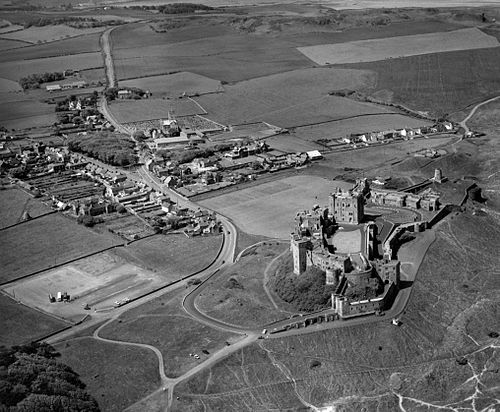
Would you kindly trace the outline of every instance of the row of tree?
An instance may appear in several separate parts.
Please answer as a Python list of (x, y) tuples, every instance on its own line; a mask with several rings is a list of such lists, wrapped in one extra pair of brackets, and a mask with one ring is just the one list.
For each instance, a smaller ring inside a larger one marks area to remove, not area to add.
[(33, 74), (26, 77), (20, 78), (19, 82), (21, 86), (24, 90), (31, 89), (35, 89), (40, 87), (40, 84), (55, 81), (61, 80), (65, 78), (64, 73), (60, 72), (46, 72), (42, 74)]
[(99, 411), (98, 403), (85, 390), (85, 385), (70, 367), (54, 360), (59, 355), (51, 345), (36, 343), (22, 346), (15, 346), (11, 348), (0, 347), (0, 410), (4, 411), (29, 412), (50, 411), (95, 412)]

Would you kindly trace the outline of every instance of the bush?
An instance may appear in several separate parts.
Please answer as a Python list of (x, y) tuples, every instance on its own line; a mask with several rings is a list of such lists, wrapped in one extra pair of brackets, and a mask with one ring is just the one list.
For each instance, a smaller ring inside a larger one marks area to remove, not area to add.
[(96, 223), (96, 221), (92, 216), (82, 215), (77, 218), (77, 222), (80, 224), (82, 224), (87, 227), (93, 227)]
[(311, 360), (310, 365), (310, 369), (320, 366), (321, 366), (321, 362), (317, 360)]
[(230, 277), (224, 286), (229, 289), (244, 289), (244, 288), (238, 280), (234, 277)]

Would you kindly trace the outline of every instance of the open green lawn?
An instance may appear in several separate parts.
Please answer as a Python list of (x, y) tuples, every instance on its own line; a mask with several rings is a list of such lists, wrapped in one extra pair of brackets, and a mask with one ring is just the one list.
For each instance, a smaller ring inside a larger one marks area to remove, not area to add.
[(211, 353), (224, 347), (224, 342), (236, 339), (237, 335), (211, 328), (194, 320), (184, 312), (181, 305), (182, 299), (182, 290), (170, 293), (124, 313), (120, 318), (104, 328), (99, 335), (105, 338), (149, 344), (158, 348), (163, 353), (166, 375), (170, 377), (177, 377), (186, 372), (201, 361), (189, 356), (189, 353), (197, 353), (203, 360), (207, 355), (203, 354), (201, 350), (207, 350)]
[(25, 211), (33, 218), (42, 215), (51, 211), (51, 209), (43, 203), (21, 190), (16, 188), (0, 190), (0, 228), (12, 225), (21, 221), (21, 219)]
[(0, 311), (2, 315), (0, 318), (0, 345), (10, 346), (24, 344), (43, 337), (51, 333), (55, 332), (68, 326), (67, 323), (18, 303), (14, 300), (4, 294), (0, 294)]
[(102, 411), (116, 412), (120, 411), (146, 396), (157, 388), (160, 383), (158, 372), (157, 359), (153, 352), (140, 348), (97, 341), (91, 337), (81, 337), (74, 340), (66, 341), (54, 346), (61, 354), (60, 361), (68, 365), (79, 374), (86, 387), (87, 391), (96, 399)]
[(4, 282), (71, 260), (112, 246), (121, 243), (118, 239), (109, 234), (100, 235), (78, 224), (74, 221), (60, 214), (51, 214), (2, 231), (0, 238), (0, 261), (2, 261), (2, 272), (0, 278), (0, 282)]

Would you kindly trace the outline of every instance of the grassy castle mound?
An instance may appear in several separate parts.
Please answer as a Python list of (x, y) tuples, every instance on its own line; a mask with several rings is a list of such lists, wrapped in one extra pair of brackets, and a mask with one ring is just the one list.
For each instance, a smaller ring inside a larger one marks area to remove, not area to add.
[(289, 255), (282, 263), (270, 281), (270, 286), (281, 299), (290, 304), (299, 311), (303, 311), (312, 312), (328, 308), (331, 304), (331, 294), (335, 289), (337, 285), (326, 285), (326, 273), (318, 268), (310, 267), (301, 275), (297, 275), (293, 273), (293, 264)]

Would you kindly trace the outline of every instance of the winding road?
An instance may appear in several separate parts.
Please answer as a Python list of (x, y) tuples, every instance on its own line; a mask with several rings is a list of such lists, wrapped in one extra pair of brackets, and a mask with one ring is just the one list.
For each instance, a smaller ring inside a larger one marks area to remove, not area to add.
[(480, 103), (474, 106), (467, 116), (460, 123), (459, 121), (460, 126), (464, 129), (464, 135), (468, 133), (470, 130), (468, 126), (467, 127), (467, 122), (473, 117), (476, 112), (480, 107), (489, 103), (497, 100), (500, 99), (500, 96), (496, 96)]

